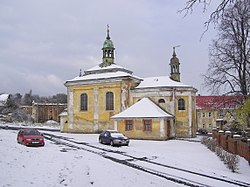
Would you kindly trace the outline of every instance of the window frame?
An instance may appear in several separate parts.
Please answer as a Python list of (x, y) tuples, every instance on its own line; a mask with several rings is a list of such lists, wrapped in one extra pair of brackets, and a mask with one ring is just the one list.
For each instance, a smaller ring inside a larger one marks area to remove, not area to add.
[(80, 96), (80, 111), (88, 111), (88, 97), (87, 93), (82, 93)]
[(183, 98), (179, 98), (181, 99), (178, 99), (178, 110), (180, 111), (187, 110), (184, 108), (186, 108), (185, 104), (185, 100)]
[(109, 111), (113, 111), (114, 109), (114, 93), (110, 91), (106, 92), (106, 110)]
[[(143, 122), (143, 129), (144, 131), (148, 131), (151, 132), (152, 130), (152, 120), (150, 119), (144, 119)], [(147, 123), (148, 122), (150, 123)]]
[(165, 101), (166, 100), (162, 98), (158, 100), (158, 102), (159, 104), (166, 103)]
[(125, 131), (132, 131), (133, 129), (133, 120), (125, 120)]

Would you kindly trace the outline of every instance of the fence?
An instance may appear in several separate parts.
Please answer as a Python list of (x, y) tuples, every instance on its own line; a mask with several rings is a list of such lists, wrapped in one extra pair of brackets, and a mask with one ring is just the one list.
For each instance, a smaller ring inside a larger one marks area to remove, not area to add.
[(224, 131), (213, 130), (212, 136), (214, 140), (215, 138), (219, 146), (223, 148), (225, 150), (231, 153), (236, 154), (240, 156), (245, 158), (248, 162), (250, 166), (250, 139), (246, 139), (244, 142), (240, 135), (233, 135), (232, 137), (232, 133), (229, 131), (224, 132)]

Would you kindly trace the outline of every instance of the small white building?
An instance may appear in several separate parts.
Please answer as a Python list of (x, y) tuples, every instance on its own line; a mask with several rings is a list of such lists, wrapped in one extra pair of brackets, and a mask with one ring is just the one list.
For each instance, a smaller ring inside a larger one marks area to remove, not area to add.
[(117, 114), (110, 118), (115, 121), (114, 128), (119, 131), (123, 133), (130, 138), (137, 139), (149, 139), (164, 140), (175, 137), (175, 131), (173, 122), (174, 120), (174, 116), (164, 111), (158, 106), (154, 103), (148, 98), (143, 98), (125, 110), (118, 114)]

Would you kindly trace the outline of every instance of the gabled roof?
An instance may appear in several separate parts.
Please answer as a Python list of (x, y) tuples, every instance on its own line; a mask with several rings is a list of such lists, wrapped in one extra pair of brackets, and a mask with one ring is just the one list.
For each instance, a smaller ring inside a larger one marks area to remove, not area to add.
[(144, 98), (142, 99), (128, 108), (122, 112), (118, 114), (111, 117), (111, 119), (119, 119), (144, 118), (171, 118), (174, 116), (164, 111), (149, 99), (148, 98)]
[(199, 109), (234, 109), (238, 107), (243, 101), (243, 97), (241, 96), (196, 96), (196, 108)]
[(157, 77), (150, 77), (144, 78), (142, 82), (135, 88), (137, 89), (144, 88), (148, 88), (165, 87), (181, 87), (185, 88), (184, 87), (190, 88), (193, 86), (183, 84), (183, 83), (172, 80), (169, 76), (161, 76)]

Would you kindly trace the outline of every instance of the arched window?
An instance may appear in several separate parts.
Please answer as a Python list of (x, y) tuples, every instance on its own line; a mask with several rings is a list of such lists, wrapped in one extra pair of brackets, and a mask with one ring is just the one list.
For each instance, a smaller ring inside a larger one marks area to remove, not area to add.
[(83, 111), (87, 111), (88, 109), (88, 96), (85, 92), (84, 94), (81, 94), (80, 99), (80, 110)]
[(158, 103), (165, 103), (165, 100), (164, 99), (160, 99), (159, 98)]
[(178, 100), (178, 110), (185, 110), (185, 100), (181, 98), (181, 99)]
[(111, 92), (107, 92), (106, 95), (106, 110), (114, 110), (114, 94)]

